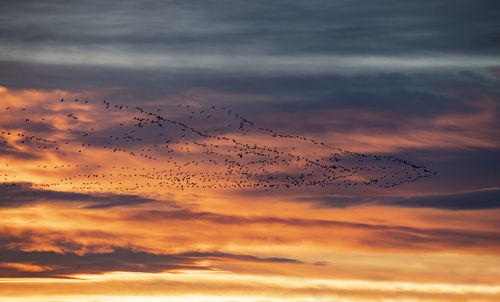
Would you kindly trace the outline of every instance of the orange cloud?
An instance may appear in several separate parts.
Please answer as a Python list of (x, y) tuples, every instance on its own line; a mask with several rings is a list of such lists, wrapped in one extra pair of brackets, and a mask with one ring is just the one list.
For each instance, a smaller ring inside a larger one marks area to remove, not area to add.
[[(497, 298), (499, 237), (497, 220), (498, 210), (449, 212), (432, 209), (413, 209), (367, 206), (350, 209), (316, 209), (307, 204), (282, 201), (324, 190), (321, 186), (266, 191), (254, 186), (259, 180), (245, 182), (249, 174), (237, 174), (223, 165), (224, 159), (232, 160), (232, 166), (252, 166), (266, 177), (301, 177), (305, 167), (321, 165), (333, 152), (347, 162), (338, 179), (362, 182), (380, 176), (383, 169), (400, 172), (425, 169), (389, 159), (370, 158), (381, 166), (371, 172), (349, 173), (363, 156), (323, 144), (318, 139), (255, 128), (255, 132), (223, 128), (227, 114), (244, 129), (252, 124), (227, 110), (208, 115), (195, 99), (189, 108), (179, 109), (174, 105), (153, 113), (143, 109), (127, 108), (131, 113), (123, 114), (118, 104), (74, 101), (78, 96), (76, 92), (59, 91), (15, 90), (1, 88), (0, 95), (6, 102), (8, 116), (0, 121), (5, 145), (0, 151), (0, 174), (3, 184), (0, 213), (2, 255), (9, 258), (0, 260), (0, 298), (16, 300), (21, 290), (33, 292), (33, 301), (64, 294), (69, 300), (88, 299), (124, 299), (120, 294), (151, 299), (161, 295), (174, 299), (203, 299), (188, 296), (195, 286), (202, 297), (238, 300), (258, 293), (268, 301), (327, 299), (362, 301), (373, 298), (442, 301), (475, 297), (484, 300)], [(476, 111), (393, 122), (399, 129), (373, 132), (369, 127), (350, 134), (339, 127), (324, 133), (322, 139), (356, 151), (385, 152), (416, 148), (466, 149), (478, 147), (496, 149), (496, 105), (486, 98), (472, 103)], [(348, 119), (361, 124), (399, 118), (382, 112), (343, 111), (322, 113), (313, 119), (333, 120), (332, 126)], [(168, 123), (176, 126), (181, 138), (209, 131), (218, 134), (202, 139), (180, 139), (158, 148), (158, 138)], [(191, 128), (173, 122), (187, 120), (196, 113), (204, 119), (193, 123)], [(279, 121), (299, 118), (289, 115), (271, 117)], [(56, 281), (52, 277), (81, 278), (86, 280)], [(106, 91), (90, 91), (88, 95), (98, 99)], [(22, 278), (44, 277), (45, 281), (28, 282)], [(149, 119), (147, 128), (135, 127), (143, 119)], [(207, 99), (233, 96), (207, 93)], [(289, 154), (288, 161), (280, 162), (279, 154)], [(442, 284), (432, 287), (428, 282)]]

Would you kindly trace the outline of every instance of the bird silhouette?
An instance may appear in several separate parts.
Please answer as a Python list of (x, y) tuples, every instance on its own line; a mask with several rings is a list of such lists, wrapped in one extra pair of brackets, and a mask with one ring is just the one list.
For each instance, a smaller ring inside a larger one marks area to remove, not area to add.
[[(204, 108), (191, 104), (153, 108), (113, 103), (107, 100), (100, 103), (75, 100), (79, 108), (66, 103), (61, 98), (60, 107), (51, 118), (41, 118), (42, 123), (50, 129), (58, 123), (57, 114), (64, 116), (71, 127), (54, 135), (37, 133), (31, 126), (35, 110), (30, 110), (31, 118), (21, 114), (10, 114), (12, 118), (24, 119), (24, 129), (1, 129), (0, 148), (10, 148), (27, 152), (36, 152), (42, 156), (52, 154), (62, 157), (74, 156), (75, 160), (84, 159), (101, 150), (108, 152), (114, 157), (123, 155), (132, 159), (119, 168), (105, 168), (105, 162), (92, 165), (36, 165), (37, 170), (53, 171), (68, 170), (68, 174), (51, 184), (39, 184), (45, 186), (72, 185), (73, 190), (88, 191), (92, 190), (129, 192), (146, 188), (174, 188), (182, 191), (190, 188), (220, 190), (288, 190), (306, 187), (337, 187), (348, 188), (370, 186), (389, 188), (416, 181), (437, 174), (429, 169), (392, 155), (363, 154), (331, 146), (314, 138), (276, 131), (268, 127), (258, 127), (255, 122), (225, 106)], [(94, 122), (99, 120), (106, 116), (105, 126)], [(4, 177), (4, 181), (14, 178)], [(8, 106), (6, 112), (14, 107)], [(20, 111), (28, 110), (23, 107)]]

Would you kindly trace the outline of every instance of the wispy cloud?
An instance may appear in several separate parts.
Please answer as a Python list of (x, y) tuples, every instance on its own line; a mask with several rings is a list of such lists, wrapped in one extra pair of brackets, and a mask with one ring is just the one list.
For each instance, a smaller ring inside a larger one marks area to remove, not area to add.
[(36, 278), (70, 278), (75, 275), (94, 274), (101, 274), (109, 272), (141, 272), (156, 273), (177, 270), (210, 270), (215, 268), (200, 262), (205, 261), (229, 261), (233, 260), (242, 261), (272, 263), (301, 263), (295, 259), (279, 258), (263, 258), (247, 255), (241, 255), (216, 252), (191, 252), (179, 254), (155, 254), (124, 248), (113, 247), (111, 252), (78, 254), (72, 253), (64, 253), (10, 250), (6, 249), (0, 249), (1, 260), (0, 265), (0, 278), (21, 278), (25, 277)]
[(446, 210), (477, 210), (500, 209), (500, 189), (496, 188), (486, 188), (480, 190), (461, 192), (450, 194), (442, 194), (415, 196), (410, 197), (400, 196), (344, 196), (340, 195), (320, 196), (303, 197), (292, 199), (292, 201), (303, 202), (309, 202), (319, 207), (336, 208), (345, 208), (359, 206), (388, 206), (414, 208), (430, 208)]
[[(120, 206), (131, 206), (154, 202), (158, 202), (158, 200), (143, 197), (136, 195), (132, 195), (108, 193), (81, 193), (58, 191), (33, 188), (33, 184), (27, 183), (17, 183), (0, 183), (0, 208), (5, 207), (18, 207), (45, 203), (52, 204), (81, 205), (85, 208), (101, 209)], [(174, 207), (175, 203), (167, 201), (162, 201)]]

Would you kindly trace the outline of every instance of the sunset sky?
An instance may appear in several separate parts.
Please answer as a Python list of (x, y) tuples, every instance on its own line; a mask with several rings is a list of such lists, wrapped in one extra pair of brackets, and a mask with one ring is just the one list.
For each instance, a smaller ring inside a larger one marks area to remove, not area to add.
[(0, 18), (0, 300), (8, 302), (201, 301), (264, 302), (299, 301), (450, 301), (459, 302), (500, 301), (500, 2), (484, 0), (389, 1), (295, 1), (195, 1), (5, 1), (1, 1)]

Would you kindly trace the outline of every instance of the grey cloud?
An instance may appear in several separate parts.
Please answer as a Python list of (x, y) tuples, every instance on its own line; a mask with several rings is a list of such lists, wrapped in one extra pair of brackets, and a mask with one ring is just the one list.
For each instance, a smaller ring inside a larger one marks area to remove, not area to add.
[(44, 156), (30, 152), (21, 151), (7, 144), (2, 141), (0, 141), (0, 155), (7, 157), (11, 157), (20, 159), (25, 160), (29, 160), (40, 159)]
[(333, 208), (346, 208), (354, 206), (360, 206), (364, 205), (373, 206), (388, 206), (412, 208), (432, 208), (446, 210), (475, 210), (500, 209), (500, 188), (486, 188), (486, 189), (450, 194), (441, 194), (422, 196), (407, 197), (397, 196), (345, 196), (337, 195), (310, 197), (305, 197), (293, 199), (293, 201), (300, 202), (310, 202), (320, 207)]
[[(84, 274), (99, 274), (118, 271), (124, 272), (141, 272), (156, 273), (165, 271), (182, 269), (209, 270), (215, 267), (199, 266), (198, 262), (204, 260), (226, 261), (231, 260), (236, 260), (250, 262), (303, 263), (297, 260), (288, 258), (262, 258), (250, 255), (219, 252), (200, 252), (196, 251), (177, 254), (158, 254), (121, 247), (111, 247), (112, 251), (106, 252), (95, 252), (80, 254), (70, 252), (62, 253), (43, 251), (26, 251), (4, 248), (0, 248), (0, 256), (4, 265), (0, 266), (0, 277), (7, 278), (74, 278), (73, 275)], [(18, 269), (15, 265), (28, 264), (39, 267), (33, 271)], [(9, 266), (4, 264), (14, 264)]]
[(493, 209), (500, 209), (500, 188), (491, 188), (486, 189), (455, 194), (448, 194), (412, 197), (387, 203), (390, 205), (404, 207), (427, 208), (433, 208), (449, 210), (470, 210)]
[[(409, 64), (410, 68), (435, 65), (443, 67), (442, 63), (449, 60), (451, 65), (477, 65), (482, 58), (497, 55), (500, 47), (496, 22), (500, 13), (500, 6), (491, 1), (463, 1), (449, 0), (422, 2), (387, 0), (375, 3), (366, 1), (322, 1), (212, 1), (208, 3), (200, 1), (181, 2), (177, 1), (129, 1), (109, 2), (86, 1), (74, 2), (47, 1), (42, 4), (34, 1), (4, 2), (0, 27), (1, 44), (0, 51), (2, 59), (41, 62), (59, 62), (131, 67), (162, 65), (166, 68), (230, 69), (239, 73), (247, 69), (254, 72), (267, 72), (281, 69), (287, 72), (320, 71), (324, 66), (355, 68), (349, 61), (351, 55), (354, 64), (361, 64), (362, 68), (397, 69)], [(465, 56), (469, 59), (450, 60), (454, 55)], [(420, 56), (425, 60), (415, 61)]]
[[(156, 200), (135, 195), (118, 194), (108, 193), (99, 194), (66, 192), (61, 191), (47, 190), (34, 188), (31, 183), (0, 183), (0, 207), (17, 207), (41, 203), (60, 203), (73, 204), (77, 205), (81, 204), (86, 208), (107, 208), (119, 206), (130, 206), (153, 202), (158, 202)], [(174, 207), (175, 203), (169, 201), (165, 201)]]
[[(398, 73), (367, 74), (354, 76), (328, 75), (317, 75), (313, 76), (264, 74), (258, 75), (232, 74), (201, 72), (185, 72), (134, 70), (126, 70), (118, 68), (106, 68), (0, 62), (0, 76), (5, 80), (1, 84), (11, 88), (20, 87), (58, 89), (64, 88), (82, 92), (82, 98), (89, 87), (124, 87), (123, 91), (114, 91), (102, 96), (106, 98), (134, 103), (151, 100), (174, 98), (185, 91), (204, 90), (235, 94), (232, 99), (223, 101), (217, 98), (200, 96), (201, 100), (211, 104), (227, 102), (237, 110), (258, 116), (262, 111), (299, 112), (350, 107), (357, 108), (373, 108), (401, 113), (407, 115), (434, 115), (451, 110), (471, 110), (461, 102), (461, 97), (443, 91), (450, 87), (460, 87), (468, 92), (468, 98), (480, 97), (486, 91), (493, 96), (500, 96), (499, 82), (497, 78), (485, 77), (480, 72), (454, 73), (449, 72), (404, 74)], [(254, 106), (254, 100), (244, 94), (267, 97), (268, 101), (258, 101), (263, 106)]]

